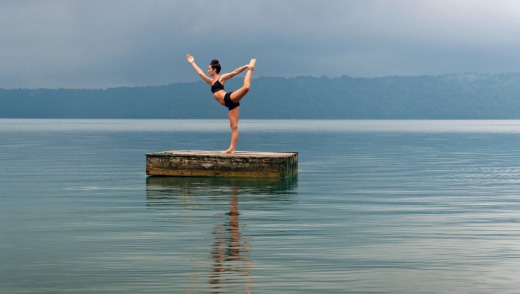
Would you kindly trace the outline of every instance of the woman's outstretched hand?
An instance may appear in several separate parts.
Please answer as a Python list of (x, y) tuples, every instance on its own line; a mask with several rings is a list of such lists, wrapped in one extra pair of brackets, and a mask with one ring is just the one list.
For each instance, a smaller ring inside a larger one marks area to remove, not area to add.
[(188, 55), (187, 53), (186, 58), (189, 63), (193, 63), (194, 61), (194, 57), (189, 54)]

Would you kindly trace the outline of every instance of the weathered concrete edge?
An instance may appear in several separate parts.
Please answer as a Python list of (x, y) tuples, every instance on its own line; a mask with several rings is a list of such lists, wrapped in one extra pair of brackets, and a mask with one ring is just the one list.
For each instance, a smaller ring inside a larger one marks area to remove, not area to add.
[[(297, 174), (298, 172), (298, 152), (241, 152), (238, 154), (225, 154), (209, 151), (185, 150), (174, 150), (151, 153), (146, 153), (146, 174), (150, 176), (167, 176), (190, 177), (276, 177), (281, 178)], [(229, 162), (227, 165), (219, 166), (213, 166), (209, 168), (200, 166), (188, 169), (176, 168), (166, 168), (163, 166), (154, 166), (154, 159), (169, 157), (176, 158), (204, 158), (223, 159)], [(267, 158), (273, 162), (273, 168), (268, 168), (264, 165), (259, 165), (258, 169), (254, 168), (235, 168), (228, 164), (234, 161), (252, 161), (265, 159)], [(206, 152), (205, 154), (196, 152)], [(262, 156), (262, 154), (268, 155), (270, 156)]]
[(222, 153), (214, 151), (198, 150), (172, 150), (170, 151), (166, 151), (147, 153), (144, 155), (149, 156), (162, 156), (167, 157), (172, 156), (187, 157), (194, 156), (201, 157), (224, 158), (263, 158), (267, 157), (274, 158), (287, 158), (295, 155), (297, 156), (299, 152), (269, 152), (247, 151), (239, 151), (234, 154), (230, 154)]

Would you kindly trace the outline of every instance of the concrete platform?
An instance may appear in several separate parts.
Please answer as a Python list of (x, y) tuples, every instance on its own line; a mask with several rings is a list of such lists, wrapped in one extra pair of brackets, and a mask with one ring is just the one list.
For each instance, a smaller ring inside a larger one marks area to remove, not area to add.
[(224, 154), (217, 151), (185, 150), (173, 150), (146, 154), (146, 174), (153, 176), (177, 176), (200, 177), (284, 177), (298, 173), (298, 152), (237, 152), (234, 154)]

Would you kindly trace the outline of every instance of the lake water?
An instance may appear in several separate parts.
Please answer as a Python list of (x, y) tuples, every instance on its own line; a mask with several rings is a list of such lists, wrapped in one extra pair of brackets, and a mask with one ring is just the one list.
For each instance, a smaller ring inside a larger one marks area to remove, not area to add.
[(0, 293), (519, 293), (520, 277), (520, 121), (387, 121), (241, 120), (240, 151), (299, 151), (299, 175), (279, 180), (198, 178), (146, 178), (144, 153), (175, 149), (222, 150), (230, 143), (227, 120), (5, 120), (0, 120)]

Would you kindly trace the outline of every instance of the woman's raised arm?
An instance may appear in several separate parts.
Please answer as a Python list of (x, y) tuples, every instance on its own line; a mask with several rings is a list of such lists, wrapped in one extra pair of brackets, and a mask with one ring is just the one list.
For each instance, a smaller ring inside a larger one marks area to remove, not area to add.
[(238, 68), (229, 73), (222, 74), (220, 78), (220, 80), (225, 81), (232, 78), (233, 77), (244, 71), (244, 70), (249, 68), (249, 65), (245, 65), (243, 66)]
[(196, 72), (206, 83), (211, 84), (212, 84), (212, 79), (207, 76), (195, 63), (194, 57), (189, 54), (187, 54), (186, 57), (187, 61), (191, 64)]
[(236, 75), (242, 72), (247, 69), (253, 71), (256, 63), (256, 59), (251, 59), (251, 62), (248, 64), (238, 68), (231, 72), (230, 73), (222, 74), (220, 79), (224, 81), (230, 79)]

